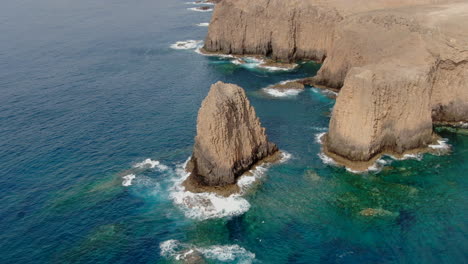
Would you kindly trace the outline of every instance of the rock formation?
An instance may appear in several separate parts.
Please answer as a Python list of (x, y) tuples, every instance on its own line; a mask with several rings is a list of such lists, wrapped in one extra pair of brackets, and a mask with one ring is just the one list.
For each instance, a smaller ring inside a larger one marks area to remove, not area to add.
[(259, 161), (278, 152), (276, 145), (268, 141), (265, 131), (260, 122), (243, 89), (237, 85), (218, 82), (212, 86), (199, 111), (197, 122), (197, 134), (195, 138), (195, 143), (191, 160), (187, 166), (187, 170), (191, 172), (189, 179), (191, 183), (188, 189), (194, 191), (193, 185), (198, 184), (202, 186), (225, 186), (235, 184), (238, 177), (248, 170)]
[(299, 59), (308, 59), (324, 62), (317, 76), (310, 79), (310, 84), (341, 89), (331, 118), (329, 132), (325, 138), (325, 148), (327, 153), (349, 166), (359, 170), (382, 153), (400, 154), (422, 148), (434, 141), (432, 125), (440, 123), (468, 122), (468, 32), (464, 25), (468, 25), (468, 2), (456, 0), (296, 0), (258, 0), (254, 2), (246, 0), (225, 0), (216, 6), (205, 43), (204, 49), (209, 52), (262, 55), (289, 62)]

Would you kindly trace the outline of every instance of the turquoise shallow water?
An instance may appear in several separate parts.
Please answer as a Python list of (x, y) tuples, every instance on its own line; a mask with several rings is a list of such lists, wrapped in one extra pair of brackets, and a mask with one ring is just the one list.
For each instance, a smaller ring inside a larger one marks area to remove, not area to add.
[[(296, 96), (277, 98), (266, 95), (261, 88), (280, 81), (314, 75), (320, 66), (309, 62), (290, 72), (271, 72), (234, 65), (226, 59), (202, 56), (191, 50), (174, 50), (169, 46), (177, 41), (204, 39), (207, 28), (194, 25), (209, 21), (211, 13), (193, 12), (184, 1), (167, 0), (149, 1), (38, 1), (4, 1), (0, 10), (0, 162), (0, 229), (0, 263), (175, 263), (174, 255), (161, 251), (161, 243), (177, 239), (178, 248), (201, 248), (210, 263), (467, 263), (467, 177), (468, 137), (465, 131), (440, 131), (453, 147), (452, 154), (445, 156), (425, 155), (422, 160), (394, 161), (379, 173), (355, 175), (342, 168), (325, 165), (318, 156), (321, 147), (315, 140), (316, 135), (326, 130), (333, 101), (316, 89), (308, 89)], [(244, 87), (272, 141), (293, 156), (289, 161), (271, 167), (245, 197), (251, 209), (238, 216), (200, 220), (188, 218), (170, 197), (174, 179), (180, 179), (175, 169), (189, 157), (193, 141), (197, 111), (211, 84), (219, 80), (235, 83)], [(138, 169), (131, 167), (148, 158), (166, 165), (148, 169)], [(122, 177), (134, 173), (135, 177), (131, 186), (122, 186)], [(375, 216), (366, 216), (368, 207), (374, 209)]]

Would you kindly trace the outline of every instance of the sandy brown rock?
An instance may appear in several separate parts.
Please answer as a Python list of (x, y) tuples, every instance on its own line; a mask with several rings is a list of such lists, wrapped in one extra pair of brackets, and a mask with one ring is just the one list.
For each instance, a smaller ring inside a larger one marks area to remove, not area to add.
[(422, 149), (434, 141), (432, 126), (436, 123), (468, 122), (468, 32), (463, 25), (468, 25), (468, 2), (455, 0), (378, 0), (374, 1), (360, 0), (259, 0), (254, 2), (245, 0), (226, 0), (216, 6), (204, 47), (207, 51), (240, 54), (259, 54), (282, 60), (311, 59), (324, 62), (316, 77), (308, 80), (308, 84), (341, 89), (333, 111), (328, 134), (326, 138), (327, 151), (348, 161), (365, 163), (375, 159), (381, 152), (401, 154), (416, 149)]
[(270, 86), (267, 88), (274, 89), (282, 91), (280, 90), (292, 90), (290, 89), (299, 90), (303, 90), (305, 87), (303, 83), (298, 81), (284, 81), (286, 82), (281, 82)]
[(187, 167), (191, 174), (188, 181), (193, 181), (202, 186), (229, 186), (236, 183), (237, 178), (259, 161), (271, 155), (275, 154), (278, 150), (275, 144), (269, 142), (264, 129), (261, 124), (243, 89), (237, 85), (218, 82), (212, 86), (199, 111), (197, 123), (197, 134), (192, 157)]

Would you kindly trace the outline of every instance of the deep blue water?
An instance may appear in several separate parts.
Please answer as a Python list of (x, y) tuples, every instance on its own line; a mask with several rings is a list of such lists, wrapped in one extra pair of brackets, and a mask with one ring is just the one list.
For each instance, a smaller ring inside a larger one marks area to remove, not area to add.
[[(186, 10), (191, 6), (180, 0), (133, 1), (5, 0), (0, 7), (0, 247), (0, 263), (176, 263), (173, 255), (161, 256), (160, 244), (174, 238), (186, 248), (218, 249), (234, 254), (233, 259), (224, 261), (219, 253), (206, 253), (207, 261), (214, 263), (468, 263), (467, 204), (468, 137), (466, 131), (440, 133), (453, 146), (451, 155), (441, 156), (424, 155), (423, 160), (395, 161), (378, 173), (355, 175), (341, 168), (325, 165), (318, 156), (321, 147), (315, 140), (315, 135), (326, 130), (333, 101), (316, 89), (307, 89), (299, 95), (285, 98), (272, 98), (260, 89), (280, 81), (314, 75), (320, 66), (309, 62), (290, 72), (270, 72), (233, 65), (229, 60), (202, 56), (191, 50), (174, 50), (169, 45), (182, 40), (203, 40), (207, 29), (195, 24), (209, 21), (211, 14)], [(293, 156), (288, 162), (271, 167), (258, 184), (245, 197), (251, 207), (246, 213), (237, 216), (201, 220), (189, 218), (170, 198), (173, 180), (180, 176), (174, 170), (190, 156), (195, 131), (197, 111), (211, 84), (219, 80), (234, 83), (244, 87), (271, 140)], [(169, 168), (138, 170), (131, 167), (148, 158), (159, 162)], [(122, 177), (131, 173), (137, 175), (130, 186), (122, 186)], [(368, 207), (381, 213), (373, 217), (361, 215)], [(237, 246), (229, 252), (228, 245)]]

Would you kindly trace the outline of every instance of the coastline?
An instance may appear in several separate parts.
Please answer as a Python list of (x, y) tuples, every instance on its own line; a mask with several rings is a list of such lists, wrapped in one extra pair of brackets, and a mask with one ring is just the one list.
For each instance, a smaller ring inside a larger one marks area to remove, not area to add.
[[(343, 166), (349, 171), (355, 173), (363, 173), (371, 170), (371, 168), (375, 166), (383, 157), (388, 156), (396, 160), (404, 160), (410, 157), (417, 157), (424, 154), (431, 154), (436, 155), (445, 154), (451, 149), (445, 149), (445, 146), (441, 146), (441, 144), (445, 143), (441, 137), (434, 133), (432, 142), (426, 146), (407, 150), (401, 153), (396, 152), (391, 150), (391, 148), (381, 150), (366, 161), (362, 161), (352, 160), (330, 151), (328, 148), (326, 143), (327, 139), (327, 133), (326, 133), (318, 139), (322, 149), (322, 153), (335, 162), (339, 166)], [(443, 149), (443, 152), (437, 151), (439, 149)]]

